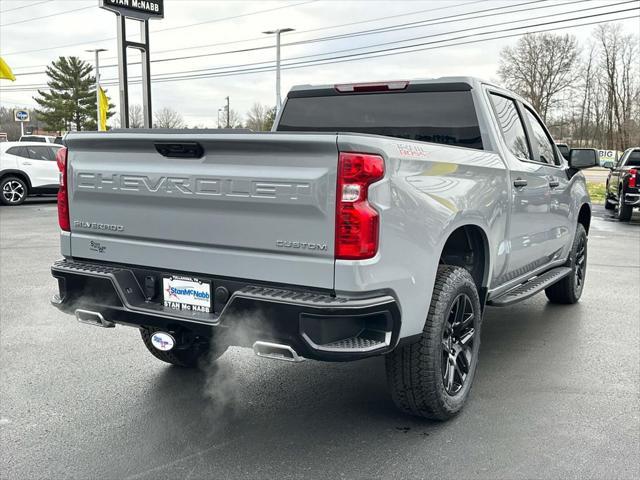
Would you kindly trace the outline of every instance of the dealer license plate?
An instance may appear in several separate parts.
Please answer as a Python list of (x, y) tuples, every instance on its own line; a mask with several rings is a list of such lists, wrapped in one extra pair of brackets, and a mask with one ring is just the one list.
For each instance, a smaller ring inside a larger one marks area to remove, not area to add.
[(201, 281), (195, 278), (176, 276), (163, 278), (163, 292), (164, 306), (170, 308), (177, 310), (210, 313), (211, 309), (211, 288), (210, 283)]

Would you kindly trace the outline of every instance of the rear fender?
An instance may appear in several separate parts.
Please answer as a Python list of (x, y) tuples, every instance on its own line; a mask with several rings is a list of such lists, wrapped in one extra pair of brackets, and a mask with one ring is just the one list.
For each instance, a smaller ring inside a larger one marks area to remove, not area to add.
[(378, 154), (385, 158), (385, 178), (369, 188), (369, 200), (380, 213), (380, 232), (379, 251), (375, 258), (364, 261), (336, 261), (335, 282), (337, 292), (355, 292), (379, 289), (390, 289), (399, 301), (402, 317), (401, 338), (422, 333), (432, 293), (441, 252), (448, 237), (457, 227), (473, 224), (484, 231), (489, 251), (490, 268), (486, 268), (484, 281), (487, 285), (506, 255), (495, 255), (501, 241), (507, 237), (506, 225), (510, 191), (508, 174), (501, 158), (492, 152), (377, 136), (338, 134), (338, 150)]

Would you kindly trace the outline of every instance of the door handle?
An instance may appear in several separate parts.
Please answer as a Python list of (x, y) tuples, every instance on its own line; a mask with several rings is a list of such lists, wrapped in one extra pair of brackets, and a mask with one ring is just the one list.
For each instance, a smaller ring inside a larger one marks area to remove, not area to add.
[(560, 182), (556, 180), (550, 180), (549, 183), (549, 187), (551, 188), (555, 188), (559, 186), (560, 184)]
[(528, 183), (527, 180), (520, 178), (516, 178), (518, 179), (514, 180), (513, 185), (517, 188), (521, 188), (527, 186)]
[(183, 142), (179, 143), (159, 142), (155, 144), (156, 150), (165, 157), (172, 158), (193, 158), (200, 159), (204, 154), (204, 149), (198, 142)]
[(21, 164), (26, 165), (32, 165), (32, 163), (30, 162), (24, 162)]

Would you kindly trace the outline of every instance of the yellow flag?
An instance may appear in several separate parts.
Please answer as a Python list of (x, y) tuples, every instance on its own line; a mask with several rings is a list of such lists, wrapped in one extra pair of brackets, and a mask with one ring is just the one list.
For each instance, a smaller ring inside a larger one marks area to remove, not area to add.
[(98, 131), (106, 131), (107, 129), (106, 125), (108, 108), (109, 108), (109, 101), (104, 91), (100, 85), (99, 88), (99, 122)]
[(11, 69), (1, 57), (0, 58), (0, 79), (7, 79), (13, 81), (17, 80), (16, 79)]

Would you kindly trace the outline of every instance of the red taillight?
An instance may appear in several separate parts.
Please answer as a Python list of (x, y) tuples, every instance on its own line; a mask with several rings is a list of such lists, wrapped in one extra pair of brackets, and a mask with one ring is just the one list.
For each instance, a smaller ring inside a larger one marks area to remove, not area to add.
[(337, 191), (335, 258), (357, 260), (372, 258), (378, 251), (379, 214), (368, 202), (368, 186), (384, 177), (384, 161), (381, 156), (361, 153), (341, 152), (339, 156)]
[(372, 92), (398, 90), (405, 90), (410, 83), (407, 81), (392, 81), (390, 82), (362, 83), (360, 84), (340, 84), (333, 86), (339, 93), (349, 93)]
[(638, 170), (636, 169), (630, 169), (629, 172), (630, 176), (628, 184), (629, 187), (635, 188), (637, 185), (637, 176)]
[(56, 155), (56, 160), (60, 174), (59, 181), (60, 185), (57, 197), (59, 227), (64, 231), (70, 231), (70, 223), (68, 199), (67, 184), (67, 148), (64, 147), (59, 149)]

